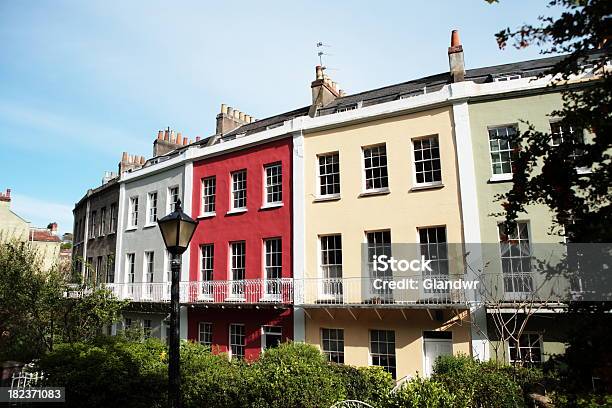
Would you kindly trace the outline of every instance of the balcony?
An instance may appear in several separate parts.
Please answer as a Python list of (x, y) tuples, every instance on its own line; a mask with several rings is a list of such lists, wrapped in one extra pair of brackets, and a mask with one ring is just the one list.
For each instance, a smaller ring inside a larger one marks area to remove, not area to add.
[[(275, 304), (293, 304), (293, 280), (288, 278), (280, 279), (263, 279), (216, 281), (196, 281), (179, 283), (179, 301), (184, 304), (211, 303), (237, 303), (256, 304), (260, 303)], [(148, 302), (161, 303), (170, 301), (170, 283), (110, 283), (99, 285), (110, 291), (116, 298), (136, 302)], [(73, 285), (67, 293), (67, 297), (75, 298), (92, 292), (92, 288)]]
[[(444, 307), (448, 305), (467, 305), (468, 300), (473, 299), (473, 290), (469, 289), (441, 288), (429, 287), (430, 283), (437, 282), (443, 284), (449, 281), (449, 276), (431, 276), (425, 277), (417, 276), (395, 279), (390, 288), (389, 281), (383, 288), (383, 282), (377, 281), (370, 277), (338, 278), (327, 279), (323, 278), (316, 278), (295, 280), (294, 285), (295, 298), (294, 303), (312, 307), (345, 306), (373, 306), (380, 307), (401, 306), (419, 308)], [(452, 276), (451, 280), (459, 280), (459, 276)]]

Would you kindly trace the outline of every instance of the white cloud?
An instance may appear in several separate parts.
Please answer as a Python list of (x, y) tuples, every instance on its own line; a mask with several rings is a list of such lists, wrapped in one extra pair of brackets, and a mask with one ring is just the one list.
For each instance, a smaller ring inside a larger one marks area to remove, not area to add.
[(72, 212), (72, 206), (60, 203), (50, 202), (40, 198), (32, 197), (20, 194), (11, 194), (11, 210), (25, 220), (30, 222), (33, 227), (46, 227), (49, 223), (54, 222), (58, 223), (58, 229), (61, 233), (72, 232), (73, 217)]

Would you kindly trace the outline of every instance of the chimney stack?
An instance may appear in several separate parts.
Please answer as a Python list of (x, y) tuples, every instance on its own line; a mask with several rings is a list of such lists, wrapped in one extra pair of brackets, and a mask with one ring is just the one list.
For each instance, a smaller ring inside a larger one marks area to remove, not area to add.
[(144, 164), (146, 160), (145, 160), (144, 156), (130, 155), (126, 152), (123, 152), (121, 160), (118, 166), (119, 173), (120, 175), (127, 171), (133, 170), (141, 168)]
[(47, 228), (50, 232), (54, 234), (57, 233), (58, 228), (58, 224), (54, 222), (53, 222), (49, 224), (48, 224)]
[(337, 84), (330, 79), (324, 72), (325, 67), (317, 65), (315, 70), (316, 74), (316, 79), (311, 84), (312, 103), (309, 112), (309, 116), (314, 117), (316, 114), (318, 109), (327, 105), (336, 99), (340, 94), (337, 89)]
[(238, 109), (228, 106), (225, 104), (221, 104), (221, 109), (220, 113), (216, 117), (216, 134), (221, 135), (225, 134), (245, 124), (250, 123), (249, 118), (253, 118), (251, 116), (246, 114)]
[(7, 188), (5, 193), (1, 193), (0, 191), (0, 202), (10, 202), (11, 200), (11, 189)]
[(459, 34), (458, 30), (453, 30), (451, 34), (451, 44), (448, 50), (449, 68), (451, 79), (453, 83), (464, 81), (465, 76), (465, 72), (464, 55), (462, 46), (460, 41)]
[(190, 144), (190, 140), (180, 132), (176, 132), (168, 127), (166, 130), (162, 131), (163, 130), (158, 131), (158, 135), (157, 139), (153, 142), (153, 158), (167, 153), (183, 146)]

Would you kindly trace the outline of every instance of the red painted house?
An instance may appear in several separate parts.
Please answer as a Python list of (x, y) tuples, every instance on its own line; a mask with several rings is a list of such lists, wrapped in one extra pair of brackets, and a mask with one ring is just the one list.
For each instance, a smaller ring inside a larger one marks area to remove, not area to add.
[(189, 306), (188, 317), (188, 339), (212, 345), (213, 350), (248, 359), (257, 358), (262, 349), (293, 338), (292, 294), (292, 218), (291, 185), (292, 163), (292, 138), (286, 138), (194, 162), (193, 170), (193, 216), (199, 217), (199, 224), (191, 243)]

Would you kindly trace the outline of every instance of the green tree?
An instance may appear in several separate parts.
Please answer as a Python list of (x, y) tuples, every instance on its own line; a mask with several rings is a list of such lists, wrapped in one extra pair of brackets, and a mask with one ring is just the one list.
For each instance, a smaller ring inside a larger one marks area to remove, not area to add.
[(126, 303), (113, 298), (108, 291), (100, 289), (85, 293), (78, 291), (73, 291), (66, 281), (66, 276), (57, 269), (43, 270), (37, 253), (27, 242), (13, 241), (0, 241), (0, 360), (9, 360), (29, 361), (53, 349), (54, 343), (61, 342), (88, 341), (99, 335), (103, 327), (118, 320), (122, 309)]
[[(540, 16), (537, 24), (526, 24), (516, 29), (506, 28), (495, 35), (501, 49), (510, 44), (518, 49), (534, 45), (541, 47), (543, 54), (561, 53), (566, 54), (547, 74), (556, 79), (551, 86), (562, 92), (563, 106), (550, 114), (560, 120), (560, 127), (567, 131), (563, 138), (546, 131), (539, 131), (529, 124), (528, 129), (516, 138), (517, 149), (513, 170), (513, 185), (509, 192), (500, 197), (506, 214), (507, 228), (529, 204), (547, 205), (551, 210), (557, 227), (573, 243), (612, 243), (612, 171), (611, 120), (612, 84), (609, 55), (612, 36), (612, 2), (608, 0), (552, 0), (547, 3), (555, 16)], [(610, 245), (590, 245), (583, 246), (576, 245), (568, 247), (568, 255), (555, 272), (564, 274), (575, 282), (585, 283), (589, 293), (594, 295), (581, 302), (571, 302), (568, 317), (571, 329), (565, 356), (555, 360), (563, 369), (561, 390), (574, 395), (569, 397), (569, 405), (576, 404), (578, 393), (592, 391), (592, 377), (598, 377), (597, 373), (609, 369), (611, 359), (607, 344), (609, 336), (601, 334), (609, 330), (609, 318), (612, 278), (605, 266), (610, 264)], [(606, 385), (612, 391), (612, 382)], [(498, 0), (486, 0), (491, 4)]]

